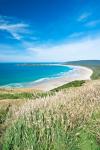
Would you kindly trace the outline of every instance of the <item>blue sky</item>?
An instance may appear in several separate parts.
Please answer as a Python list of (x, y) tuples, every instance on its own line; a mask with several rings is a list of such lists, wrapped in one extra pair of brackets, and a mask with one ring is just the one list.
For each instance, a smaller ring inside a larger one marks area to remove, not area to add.
[(0, 0), (0, 62), (34, 62), (65, 61), (85, 59), (100, 59), (100, 0)]

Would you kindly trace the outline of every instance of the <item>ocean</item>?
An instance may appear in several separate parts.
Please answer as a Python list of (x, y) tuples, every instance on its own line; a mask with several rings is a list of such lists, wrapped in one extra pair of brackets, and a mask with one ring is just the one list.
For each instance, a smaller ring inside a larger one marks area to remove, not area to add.
[(67, 66), (63, 66), (56, 64), (58, 65), (51, 64), (47, 63), (49, 64), (43, 63), (45, 64), (36, 63), (32, 64), (34, 63), (26, 63), (28, 64), (24, 63), (0, 63), (0, 87), (28, 87), (32, 85), (33, 84), (37, 84), (35, 83), (40, 82), (44, 80), (49, 80), (51, 78), (56, 78), (62, 76), (63, 76), (68, 72), (74, 68), (72, 68)]

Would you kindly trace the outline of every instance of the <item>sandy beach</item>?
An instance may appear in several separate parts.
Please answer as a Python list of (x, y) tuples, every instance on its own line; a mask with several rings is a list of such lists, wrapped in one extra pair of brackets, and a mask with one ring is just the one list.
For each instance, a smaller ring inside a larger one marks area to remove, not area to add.
[(92, 70), (86, 67), (78, 66), (66, 65), (73, 68), (74, 68), (74, 69), (70, 71), (63, 76), (60, 77), (47, 80), (45, 80), (41, 82), (35, 84), (31, 87), (37, 90), (48, 91), (63, 85), (72, 81), (79, 80), (88, 80), (92, 79), (90, 78), (93, 72)]

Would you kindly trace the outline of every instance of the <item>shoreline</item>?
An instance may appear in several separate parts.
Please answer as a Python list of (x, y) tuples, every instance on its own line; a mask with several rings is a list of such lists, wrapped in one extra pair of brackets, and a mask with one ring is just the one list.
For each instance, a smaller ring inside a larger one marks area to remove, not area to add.
[[(72, 68), (73, 69), (63, 74), (62, 76), (49, 78), (50, 79), (46, 78), (48, 79), (45, 78), (43, 81), (41, 78), (39, 82), (35, 81), (35, 82), (26, 83), (27, 86), (23, 87), (25, 86), (21, 87), (7, 87), (7, 89), (32, 89), (38, 91), (49, 91), (53, 89), (63, 85), (71, 82), (77, 80), (91, 80), (91, 78), (90, 78), (93, 72), (93, 70), (89, 69), (91, 68), (81, 66), (71, 65), (55, 64), (50, 64), (48, 65), (64, 66)], [(6, 89), (5, 87), (4, 89)]]
[(37, 83), (30, 88), (33, 88), (35, 91), (35, 89), (41, 91), (49, 91), (53, 89), (63, 85), (71, 82), (77, 80), (91, 80), (91, 75), (93, 74), (93, 70), (87, 67), (80, 66), (68, 65), (60, 65), (62, 66), (66, 66), (71, 67), (74, 69), (70, 71), (63, 76), (55, 78), (54, 78), (40, 82), (41, 83)]

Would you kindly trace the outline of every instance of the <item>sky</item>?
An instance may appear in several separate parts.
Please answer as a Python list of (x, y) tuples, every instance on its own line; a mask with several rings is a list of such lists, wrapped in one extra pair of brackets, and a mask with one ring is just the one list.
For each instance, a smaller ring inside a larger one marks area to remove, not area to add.
[(62, 62), (76, 60), (100, 60), (100, 0), (0, 0), (0, 62)]

